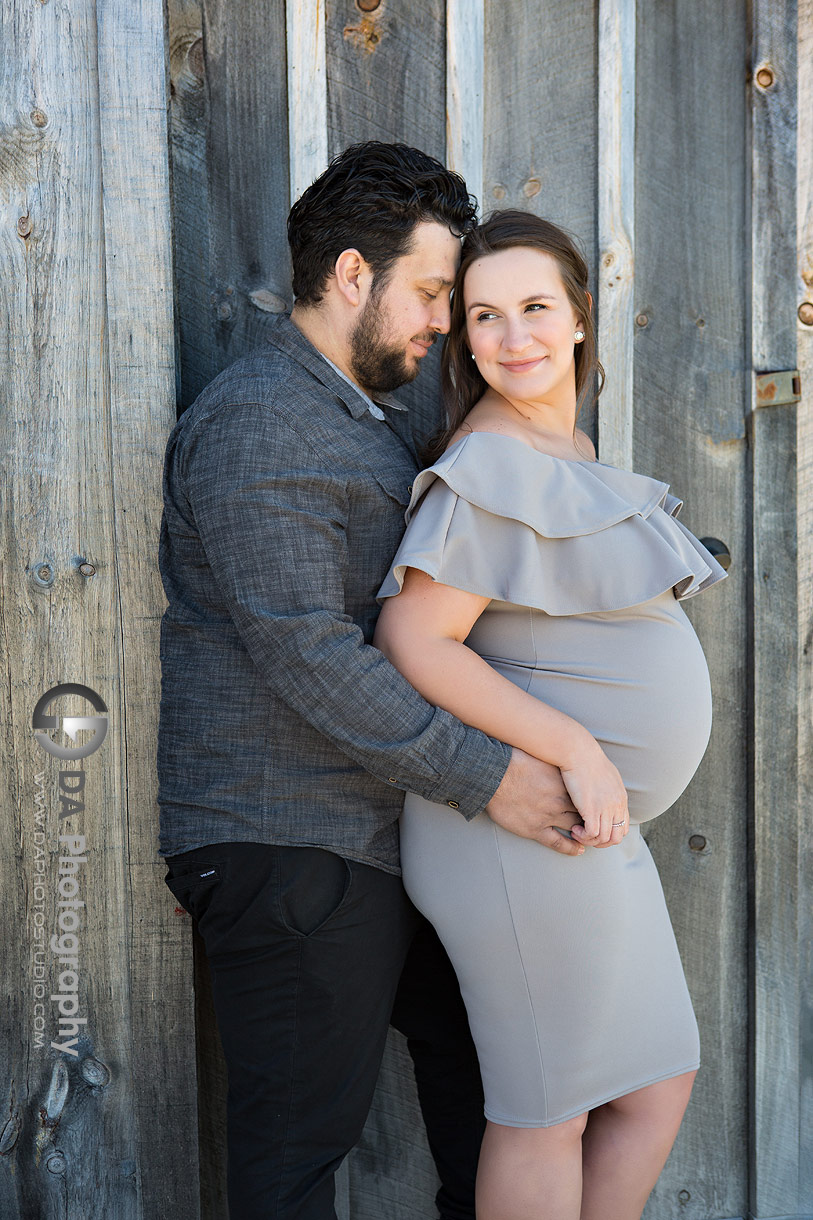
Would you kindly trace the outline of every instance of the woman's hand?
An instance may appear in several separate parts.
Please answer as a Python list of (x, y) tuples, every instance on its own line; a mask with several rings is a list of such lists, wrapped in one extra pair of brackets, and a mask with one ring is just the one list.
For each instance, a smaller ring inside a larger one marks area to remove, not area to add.
[(627, 794), (618, 770), (593, 738), (589, 736), (589, 745), (580, 749), (577, 756), (570, 765), (561, 767), (563, 781), (584, 823), (571, 829), (571, 836), (578, 842), (587, 846), (601, 847), (618, 844), (629, 830), (629, 816)]

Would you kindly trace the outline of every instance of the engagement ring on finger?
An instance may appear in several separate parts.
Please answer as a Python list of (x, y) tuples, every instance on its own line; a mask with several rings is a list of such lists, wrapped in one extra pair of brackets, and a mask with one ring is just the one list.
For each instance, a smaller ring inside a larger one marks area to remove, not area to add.
[(622, 827), (626, 824), (626, 820), (617, 823), (613, 823), (613, 828), (618, 828)]

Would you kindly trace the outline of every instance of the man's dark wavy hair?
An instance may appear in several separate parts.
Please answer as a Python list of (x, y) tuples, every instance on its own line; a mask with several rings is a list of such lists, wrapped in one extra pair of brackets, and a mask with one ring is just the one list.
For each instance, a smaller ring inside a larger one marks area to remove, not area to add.
[(476, 219), (476, 202), (468, 193), (464, 180), (428, 154), (406, 145), (371, 141), (353, 145), (338, 155), (292, 207), (288, 217), (287, 228), (293, 268), (293, 293), (299, 304), (318, 305), (341, 251), (356, 248), (371, 267), (379, 290), (396, 260), (410, 252), (413, 230), (421, 221), (436, 220), (461, 237), (473, 227)]

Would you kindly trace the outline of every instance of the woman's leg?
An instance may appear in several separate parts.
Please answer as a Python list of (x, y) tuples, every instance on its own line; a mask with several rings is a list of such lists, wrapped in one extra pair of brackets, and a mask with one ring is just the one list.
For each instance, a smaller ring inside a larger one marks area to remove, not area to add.
[(586, 1114), (548, 1128), (516, 1128), (488, 1122), (481, 1150), (476, 1186), (477, 1220), (578, 1220), (582, 1190), (582, 1136), (587, 1118)]
[(669, 1154), (689, 1099), (696, 1072), (690, 1072), (630, 1093), (591, 1111), (583, 1138), (583, 1182), (580, 1220), (638, 1220)]

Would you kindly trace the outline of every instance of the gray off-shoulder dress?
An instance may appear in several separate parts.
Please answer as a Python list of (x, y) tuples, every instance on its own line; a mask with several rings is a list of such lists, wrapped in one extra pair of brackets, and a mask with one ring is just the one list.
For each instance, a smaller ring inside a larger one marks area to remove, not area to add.
[(620, 771), (629, 795), (631, 829), (621, 844), (570, 858), (505, 831), (482, 814), (469, 822), (450, 808), (408, 793), (401, 824), (402, 867), (407, 893), (437, 928), (458, 974), (480, 1060), (489, 1120), (513, 1127), (550, 1126), (649, 1084), (695, 1069), (700, 1061), (697, 1028), (657, 871), (638, 825), (666, 811), (689, 783), (706, 748), (711, 724), (710, 684), (703, 651), (680, 603), (726, 575), (707, 550), (674, 517), (681, 504), (661, 481), (596, 463), (552, 458), (504, 435), (476, 432), (462, 438), (416, 480), (407, 514), (407, 530), (378, 598), (397, 595), (408, 567), (419, 568), (439, 582), (492, 599), (465, 642), (510, 682), (578, 720), (592, 732)]

